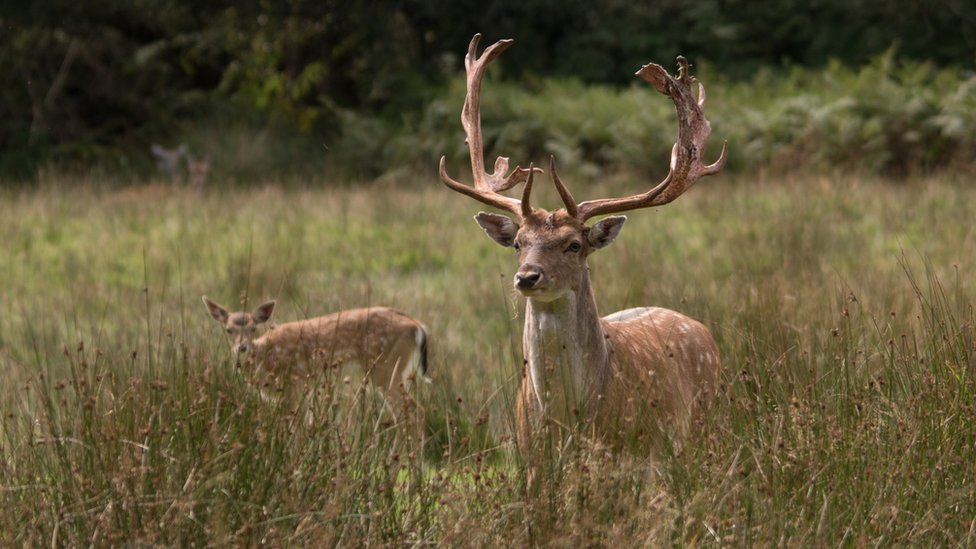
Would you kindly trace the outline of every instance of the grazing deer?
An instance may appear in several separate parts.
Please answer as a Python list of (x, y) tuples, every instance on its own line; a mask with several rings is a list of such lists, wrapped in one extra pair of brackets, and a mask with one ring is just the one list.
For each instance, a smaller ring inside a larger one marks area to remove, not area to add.
[(157, 167), (162, 174), (168, 177), (173, 178), (182, 173), (182, 163), (188, 152), (188, 148), (186, 144), (181, 144), (173, 149), (168, 149), (154, 142), (150, 147), (150, 150), (157, 163)]
[(190, 183), (193, 187), (202, 188), (205, 184), (208, 178), (211, 168), (211, 161), (209, 156), (201, 158), (197, 158), (187, 152), (186, 157), (187, 169)]
[(421, 322), (403, 313), (384, 307), (372, 307), (340, 311), (329, 315), (281, 324), (271, 329), (262, 336), (254, 338), (259, 326), (271, 319), (276, 301), (265, 302), (252, 312), (231, 312), (203, 295), (203, 301), (211, 317), (223, 326), (233, 354), (238, 361), (254, 366), (257, 373), (286, 381), (302, 380), (315, 373), (313, 364), (339, 367), (343, 375), (356, 376), (385, 391), (386, 396), (397, 403), (417, 378), (427, 383), (427, 332)]
[[(715, 391), (720, 367), (718, 350), (710, 331), (700, 323), (675, 311), (654, 307), (632, 308), (599, 318), (586, 263), (590, 254), (614, 242), (627, 218), (620, 216), (606, 217), (588, 226), (585, 221), (595, 216), (668, 204), (687, 190), (698, 178), (718, 172), (726, 162), (726, 146), (716, 162), (706, 166), (701, 161), (711, 130), (703, 111), (705, 93), (700, 83), (697, 102), (693, 96), (688, 62), (679, 56), (677, 79), (657, 64), (647, 64), (636, 73), (674, 101), (680, 126), (667, 177), (644, 193), (628, 197), (601, 199), (577, 203), (556, 173), (554, 158), (550, 158), (550, 177), (565, 207), (551, 212), (529, 205), (534, 173), (543, 171), (533, 166), (508, 171), (508, 158), (498, 157), (492, 174), (485, 171), (480, 115), (481, 84), (488, 65), (512, 44), (512, 40), (498, 41), (477, 57), (480, 35), (473, 36), (466, 56), (467, 92), (460, 120), (466, 132), (474, 183), (471, 187), (449, 177), (443, 156), (440, 161), (440, 177), (449, 188), (485, 204), (509, 212), (515, 218), (481, 211), (474, 219), (497, 244), (516, 249), (518, 261), (513, 287), (526, 297), (523, 348), (526, 369), (517, 403), (517, 434), (520, 447), (526, 449), (545, 419), (556, 425), (572, 425), (583, 419), (604, 439), (623, 441), (635, 431), (655, 433), (664, 426), (682, 433), (689, 427), (694, 409)], [(521, 201), (499, 193), (524, 182)]]

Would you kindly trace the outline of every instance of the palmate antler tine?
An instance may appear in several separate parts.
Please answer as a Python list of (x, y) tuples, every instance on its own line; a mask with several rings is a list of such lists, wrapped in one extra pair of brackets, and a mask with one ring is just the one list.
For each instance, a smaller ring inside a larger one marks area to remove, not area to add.
[(509, 173), (509, 158), (500, 156), (495, 160), (493, 173), (489, 173), (485, 171), (484, 146), (480, 119), (481, 87), (488, 65), (513, 43), (512, 39), (499, 40), (484, 50), (479, 58), (477, 51), (482, 35), (476, 34), (470, 42), (465, 61), (467, 93), (461, 115), (461, 120), (469, 150), (473, 179), (473, 188), (465, 185), (449, 177), (446, 172), (445, 159), (441, 159), (440, 172), (441, 178), (449, 188), (492, 206), (508, 210), (517, 215), (521, 215), (520, 200), (498, 194), (526, 181), (533, 170), (541, 172), (538, 168), (526, 169), (517, 166)]
[(515, 214), (520, 214), (520, 201), (488, 190), (481, 190), (476, 188), (459, 182), (450, 177), (447, 173), (446, 168), (446, 157), (442, 156), (440, 160), (439, 169), (440, 176), (445, 185), (453, 190), (476, 200), (490, 206), (509, 211)]
[(530, 170), (517, 166), (509, 173), (509, 158), (500, 156), (496, 158), (492, 173), (487, 173), (484, 166), (484, 157), (483, 140), (480, 121), (480, 106), (481, 88), (488, 65), (513, 44), (513, 39), (499, 40), (484, 50), (480, 58), (476, 55), (481, 36), (479, 32), (471, 40), (465, 60), (467, 75), (467, 86), (468, 92), (462, 114), (462, 123), (468, 136), (467, 140), (472, 157), (472, 170), (475, 175), (475, 184), (477, 188), (498, 192), (508, 190), (526, 181)]
[(580, 204), (578, 216), (583, 221), (593, 216), (667, 204), (688, 190), (699, 178), (716, 173), (723, 168), (727, 159), (727, 143), (724, 144), (718, 160), (708, 165), (703, 164), (701, 159), (712, 130), (703, 110), (705, 99), (704, 87), (699, 83), (699, 95), (697, 101), (692, 92), (692, 83), (696, 81), (690, 74), (688, 61), (683, 57), (678, 57), (678, 78), (673, 77), (661, 66), (653, 63), (643, 66), (636, 74), (656, 88), (659, 92), (670, 97), (674, 103), (678, 117), (678, 138), (672, 149), (669, 173), (665, 179), (647, 192), (629, 197), (593, 200)]
[(497, 178), (497, 174), (503, 175), (508, 166), (508, 159), (500, 157), (495, 162), (495, 172), (489, 175), (485, 170), (483, 140), (480, 119), (481, 86), (489, 64), (512, 45), (513, 39), (500, 40), (490, 46), (478, 57), (477, 50), (481, 37), (480, 33), (474, 35), (469, 44), (468, 52), (465, 57), (466, 83), (467, 92), (461, 115), (461, 121), (465, 131), (470, 154), (475, 188), (482, 190), (497, 190), (490, 180)]

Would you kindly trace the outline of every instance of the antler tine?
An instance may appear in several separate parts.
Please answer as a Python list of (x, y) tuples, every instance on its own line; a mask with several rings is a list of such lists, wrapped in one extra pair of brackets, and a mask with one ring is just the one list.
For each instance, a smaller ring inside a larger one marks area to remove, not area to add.
[(523, 219), (528, 218), (532, 212), (532, 208), (530, 204), (530, 198), (533, 182), (533, 175), (535, 171), (534, 165), (531, 162), (528, 171), (528, 176), (524, 185), (520, 205), (520, 214)]
[(578, 216), (578, 209), (577, 204), (571, 193), (561, 180), (557, 173), (554, 155), (550, 155), (550, 173), (553, 183), (565, 206), (568, 214), (574, 217)]
[(526, 181), (532, 169), (524, 169), (518, 166), (508, 174), (509, 158), (500, 156), (496, 159), (493, 173), (487, 173), (485, 169), (484, 150), (480, 119), (481, 85), (488, 65), (513, 43), (512, 39), (499, 40), (484, 50), (481, 56), (476, 55), (481, 36), (479, 32), (472, 37), (465, 60), (467, 93), (461, 115), (461, 122), (466, 134), (466, 140), (469, 149), (474, 185), (470, 187), (451, 178), (446, 174), (445, 158), (441, 158), (440, 175), (445, 184), (452, 189), (486, 204), (508, 210), (517, 215), (521, 215), (520, 200), (498, 194)]
[(506, 196), (489, 191), (483, 191), (456, 181), (447, 174), (446, 167), (446, 157), (442, 155), (439, 165), (439, 173), (442, 180), (449, 188), (485, 204), (520, 215), (520, 201)]
[(645, 193), (623, 198), (601, 199), (580, 203), (578, 218), (585, 220), (593, 216), (667, 204), (691, 188), (699, 178), (716, 173), (724, 167), (727, 159), (727, 141), (723, 146), (720, 156), (714, 163), (706, 165), (701, 162), (711, 131), (710, 124), (704, 115), (705, 91), (699, 82), (698, 100), (693, 97), (692, 84), (696, 80), (690, 74), (688, 61), (680, 55), (677, 59), (678, 69), (678, 78), (673, 77), (661, 66), (653, 63), (644, 65), (636, 74), (674, 102), (678, 118), (678, 138), (672, 149), (669, 173), (663, 181)]

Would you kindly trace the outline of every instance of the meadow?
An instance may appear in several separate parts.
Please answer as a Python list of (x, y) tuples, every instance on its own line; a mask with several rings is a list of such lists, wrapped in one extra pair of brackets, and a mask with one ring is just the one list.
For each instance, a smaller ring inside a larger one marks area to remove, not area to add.
[[(521, 378), (521, 302), (511, 289), (514, 254), (490, 241), (471, 218), (481, 207), (442, 187), (432, 169), (424, 177), (395, 175), (368, 186), (345, 186), (324, 177), (232, 187), (217, 182), (201, 192), (168, 182), (126, 184), (47, 175), (33, 188), (0, 190), (0, 357), (3, 430), (0, 470), (0, 541), (15, 546), (148, 545), (441, 545), (972, 546), (976, 543), (976, 411), (970, 337), (976, 266), (975, 192), (966, 176), (909, 177), (895, 181), (837, 172), (806, 176), (722, 175), (704, 180), (671, 206), (632, 213), (618, 241), (589, 259), (594, 289), (602, 314), (637, 305), (669, 306), (700, 320), (713, 331), (723, 357), (722, 392), (679, 448), (652, 462), (644, 454), (614, 453), (580, 436), (547, 453), (543, 488), (528, 492), (522, 457), (513, 442), (514, 396)], [(416, 395), (428, 413), (424, 437), (386, 419), (372, 399), (339, 402), (331, 385), (309, 397), (322, 402), (314, 423), (257, 397), (235, 369), (222, 334), (199, 301), (202, 293), (226, 304), (278, 299), (277, 322), (371, 304), (394, 306), (423, 320), (430, 331), (430, 384)], [(568, 166), (564, 175), (579, 199), (631, 193), (649, 182), (619, 175), (588, 186)], [(551, 189), (540, 189), (535, 203), (552, 207), (560, 202)]]

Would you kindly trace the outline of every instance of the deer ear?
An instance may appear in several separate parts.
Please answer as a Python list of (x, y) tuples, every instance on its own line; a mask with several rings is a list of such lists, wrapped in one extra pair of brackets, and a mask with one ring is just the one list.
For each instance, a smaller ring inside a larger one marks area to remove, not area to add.
[(206, 295), (201, 297), (211, 317), (221, 323), (226, 323), (229, 317), (229, 313), (225, 308), (209, 299)]
[(609, 216), (593, 224), (588, 233), (588, 242), (593, 249), (598, 249), (606, 246), (613, 242), (621, 231), (623, 225), (626, 220), (626, 216)]
[(271, 300), (257, 307), (252, 315), (255, 322), (259, 324), (268, 321), (271, 317), (275, 308), (276, 302), (275, 300)]
[(490, 237), (498, 243), (503, 246), (509, 247), (513, 246), (519, 227), (516, 223), (506, 216), (487, 212), (479, 212), (474, 218)]

